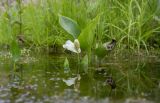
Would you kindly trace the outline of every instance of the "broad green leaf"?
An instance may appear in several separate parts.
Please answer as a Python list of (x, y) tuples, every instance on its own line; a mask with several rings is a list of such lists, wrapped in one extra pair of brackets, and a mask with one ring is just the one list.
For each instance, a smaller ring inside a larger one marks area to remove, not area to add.
[(96, 55), (100, 58), (102, 58), (106, 56), (107, 52), (107, 50), (101, 45), (97, 47), (94, 52), (95, 52)]
[(70, 18), (60, 15), (59, 16), (59, 23), (64, 30), (65, 30), (75, 38), (75, 39), (78, 38), (79, 35), (81, 31), (79, 27), (79, 26), (76, 21), (75, 21)]
[(97, 25), (99, 21), (100, 15), (97, 15), (87, 26), (83, 29), (79, 37), (78, 38), (80, 42), (81, 48), (81, 49), (86, 50), (92, 49), (90, 48), (92, 47), (95, 34), (94, 31), (96, 29), (96, 25)]
[(68, 59), (66, 58), (65, 57), (64, 66), (64, 73), (66, 73), (70, 72), (69, 63)]
[(20, 48), (17, 42), (15, 41), (17, 40), (13, 40), (10, 46), (11, 46), (10, 52), (11, 51), (13, 61), (15, 62), (19, 60), (21, 53)]
[(83, 69), (85, 73), (88, 73), (88, 55), (85, 55), (82, 60), (81, 64)]

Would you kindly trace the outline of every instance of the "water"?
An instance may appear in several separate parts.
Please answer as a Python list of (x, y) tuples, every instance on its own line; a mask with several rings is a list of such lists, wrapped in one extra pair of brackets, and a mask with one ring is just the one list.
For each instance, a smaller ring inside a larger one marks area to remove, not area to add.
[[(83, 68), (79, 67), (77, 61), (77, 57), (69, 54), (48, 55), (40, 54), (25, 57), (20, 60), (20, 62), (16, 63), (16, 67), (17, 68), (13, 69), (13, 64), (10, 59), (7, 53), (1, 53), (0, 60), (1, 60), (0, 67), (0, 103), (159, 103), (160, 91), (160, 58), (157, 56), (136, 56), (134, 55), (108, 56), (105, 60), (101, 61), (101, 64), (92, 61), (92, 65), (88, 68), (89, 70), (87, 74), (82, 71)], [(66, 57), (68, 57), (68, 61), (70, 62), (70, 72), (65, 74), (63, 65)], [(115, 89), (111, 89), (111, 85), (108, 84), (107, 81), (111, 77), (115, 84)], [(74, 80), (71, 86), (68, 86), (65, 81), (70, 80), (68, 79)], [(79, 73), (77, 73), (77, 68), (79, 68)]]

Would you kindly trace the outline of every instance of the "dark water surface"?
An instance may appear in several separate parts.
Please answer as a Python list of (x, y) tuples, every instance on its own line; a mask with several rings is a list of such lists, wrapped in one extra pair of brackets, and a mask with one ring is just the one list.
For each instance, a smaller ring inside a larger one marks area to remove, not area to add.
[[(92, 65), (88, 69), (88, 74), (82, 72), (82, 67), (77, 66), (77, 57), (70, 55), (46, 55), (42, 55), (34, 56), (25, 58), (15, 65), (15, 68), (13, 68), (13, 64), (10, 59), (6, 56), (1, 56), (0, 59), (0, 103), (160, 103), (160, 58), (157, 56), (129, 56), (125, 55), (119, 56), (109, 56), (99, 64), (92, 60)], [(64, 72), (64, 61), (67, 56), (69, 61), (71, 71), (68, 73)], [(112, 77), (115, 87), (116, 88), (111, 90), (111, 85), (106, 81)], [(70, 86), (68, 86), (65, 81), (75, 79), (75, 82)], [(79, 74), (77, 74), (77, 68), (79, 68)]]

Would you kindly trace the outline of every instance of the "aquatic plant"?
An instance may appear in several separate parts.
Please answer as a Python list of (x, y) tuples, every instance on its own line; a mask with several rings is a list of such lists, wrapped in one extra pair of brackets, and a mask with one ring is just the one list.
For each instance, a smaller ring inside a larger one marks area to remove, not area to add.
[(93, 45), (92, 45), (94, 38), (94, 32), (93, 32), (95, 29), (100, 17), (100, 15), (97, 16), (90, 22), (88, 24), (84, 29), (80, 30), (80, 29), (76, 21), (75, 21), (70, 18), (63, 16), (59, 15), (59, 22), (62, 27), (63, 28), (70, 34), (72, 35), (74, 39), (77, 39), (77, 37), (80, 42), (81, 46), (81, 48), (84, 50), (91, 51), (91, 49)]
[(77, 53), (81, 53), (80, 44), (77, 38), (76, 40), (75, 38), (74, 43), (69, 40), (67, 40), (65, 44), (64, 43), (63, 48), (71, 51)]
[(81, 67), (85, 73), (88, 73), (89, 64), (88, 55), (85, 55), (82, 59), (81, 63)]
[(65, 82), (67, 86), (70, 86), (75, 84), (77, 77), (73, 77), (75, 78), (68, 78), (67, 80), (63, 79), (63, 82)]
[(65, 58), (64, 65), (64, 73), (69, 73), (70, 71), (69, 62), (67, 58)]
[[(91, 48), (94, 46), (92, 45), (94, 38), (94, 31), (93, 33), (94, 29), (95, 29), (100, 17), (100, 15), (97, 16), (90, 22), (88, 24), (83, 30), (80, 30), (79, 26), (76, 21), (75, 21), (70, 18), (60, 15), (59, 16), (59, 22), (61, 26), (65, 30), (70, 34), (71, 34), (74, 39), (74, 43), (69, 40), (68, 39), (64, 45), (63, 44), (63, 48), (64, 48), (71, 51), (76, 53), (80, 53), (81, 51), (80, 46), (84, 51), (85, 49), (88, 53), (88, 55), (91, 55)], [(86, 55), (84, 60), (87, 60), (87, 65), (88, 63), (88, 59), (85, 59), (89, 57), (87, 56)], [(79, 58), (79, 54), (77, 57), (78, 57), (78, 63), (80, 62)], [(80, 44), (78, 40), (78, 38), (80, 40)], [(87, 72), (87, 69), (85, 69), (85, 72)], [(79, 73), (79, 70), (78, 71)]]
[[(4, 2), (3, 6), (4, 10), (0, 12), (0, 44), (9, 44), (12, 40), (12, 36), (23, 35), (26, 41), (27, 46), (33, 47), (33, 45), (36, 47), (45, 47), (47, 48), (53, 45), (62, 45), (67, 39), (71, 40), (78, 39), (81, 45), (82, 52), (86, 52), (89, 54), (96, 48), (96, 44), (101, 45), (105, 42), (113, 38), (115, 38), (118, 42), (117, 48), (118, 51), (127, 49), (140, 52), (140, 49), (144, 49), (148, 52), (154, 42), (157, 45), (159, 45), (159, 39), (157, 38), (160, 31), (159, 22), (159, 0), (151, 0), (153, 1), (145, 0), (128, 0), (124, 2), (119, 0), (115, 1), (111, 0), (110, 1), (102, 0), (90, 1), (92, 0), (69, 0), (67, 1), (63, 0), (59, 1), (55, 0), (44, 0), (36, 1), (36, 4), (32, 1), (25, 4), (21, 0), (17, 0), (12, 4), (8, 4), (8, 2)], [(58, 20), (63, 24), (63, 30), (60, 26)], [(73, 38), (65, 34), (67, 33), (72, 34)], [(57, 16), (61, 13), (61, 19)], [(69, 21), (73, 21), (68, 24), (67, 23)]]
[[(155, 48), (160, 46), (160, 40), (159, 36), (160, 32), (160, 6), (159, 4), (160, 0), (36, 0), (36, 3), (30, 2), (26, 4), (23, 4), (22, 0), (16, 0), (16, 3), (12, 5), (5, 4), (3, 12), (0, 9), (0, 44), (7, 46), (7, 60), (11, 59), (14, 64), (15, 79), (17, 79), (16, 83), (12, 85), (12, 80), (7, 87), (3, 86), (4, 79), (8, 84), (8, 74), (10, 71), (10, 66), (7, 61), (4, 60), (4, 56), (2, 56), (1, 71), (2, 78), (0, 80), (2, 83), (1, 89), (6, 88), (1, 94), (2, 100), (10, 98), (11, 102), (28, 102), (28, 100), (33, 100), (33, 102), (52, 102), (55, 100), (62, 101), (72, 101), (72, 97), (74, 100), (78, 98), (81, 102), (91, 99), (91, 103), (95, 100), (98, 102), (106, 102), (108, 99), (104, 101), (98, 99), (108, 96), (109, 90), (108, 86), (113, 89), (111, 96), (114, 97), (119, 98), (131, 96), (152, 98), (151, 96), (159, 98), (157, 94), (155, 95), (155, 89), (158, 93), (159, 78), (159, 72), (158, 57), (147, 58), (149, 60), (144, 65), (144, 59), (137, 64), (137, 67), (134, 66), (138, 56), (134, 56), (135, 60), (125, 53), (119, 58), (109, 54), (111, 50), (113, 50), (116, 43), (116, 53), (122, 50), (124, 52), (129, 50), (141, 52), (140, 49), (146, 50), (147, 53), (153, 44), (154, 49)], [(25, 41), (23, 46), (27, 46), (34, 49), (38, 47), (45, 48), (44, 52), (49, 53), (46, 49), (58, 46), (67, 50), (73, 52), (68, 59), (63, 55), (62, 59), (54, 53), (54, 58), (50, 57), (52, 55), (40, 55), (39, 61), (34, 64), (32, 59), (21, 59), (21, 57), (30, 57), (28, 49), (21, 49), (18, 40), (22, 38), (18, 36), (23, 35)], [(98, 64), (99, 61), (91, 61), (97, 56), (99, 60), (103, 60), (100, 65), (89, 65), (89, 63)], [(74, 90), (81, 91), (76, 94), (72, 92), (74, 84)], [(78, 56), (76, 62), (74, 55)], [(32, 64), (24, 64), (27, 61)], [(17, 74), (21, 76), (21, 78), (17, 78)], [(107, 78), (109, 74), (113, 76), (108, 78)], [(105, 42), (111, 40), (111, 42), (107, 43)], [(79, 72), (83, 69), (83, 73)], [(155, 60), (157, 62), (152, 64)], [(80, 81), (80, 74), (82, 78)]]

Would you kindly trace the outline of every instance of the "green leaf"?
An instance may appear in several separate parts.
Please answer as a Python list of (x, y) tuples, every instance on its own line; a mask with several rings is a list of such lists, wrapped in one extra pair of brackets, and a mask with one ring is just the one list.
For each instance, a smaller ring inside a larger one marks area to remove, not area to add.
[(64, 66), (64, 73), (69, 73), (70, 72), (69, 63), (68, 59), (66, 58), (65, 57)]
[(85, 73), (88, 73), (88, 62), (89, 64), (88, 59), (88, 55), (85, 55), (82, 60), (81, 64), (83, 69)]
[(93, 44), (94, 37), (95, 35), (94, 30), (96, 29), (96, 25), (98, 24), (100, 17), (100, 15), (97, 15), (87, 26), (83, 29), (79, 37), (78, 38), (80, 42), (81, 48), (81, 49), (86, 50), (90, 50)]
[(59, 23), (64, 30), (65, 30), (75, 38), (75, 39), (78, 38), (79, 35), (81, 31), (79, 27), (79, 26), (76, 21), (75, 21), (70, 18), (60, 15), (59, 16)]
[(94, 52), (95, 52), (96, 55), (100, 58), (102, 58), (106, 56), (107, 52), (107, 50), (101, 45), (97, 47)]
[(15, 41), (17, 40), (13, 40), (11, 44), (11, 48), (10, 49), (12, 56), (13, 61), (16, 62), (19, 60), (21, 53), (20, 48), (17, 42)]

